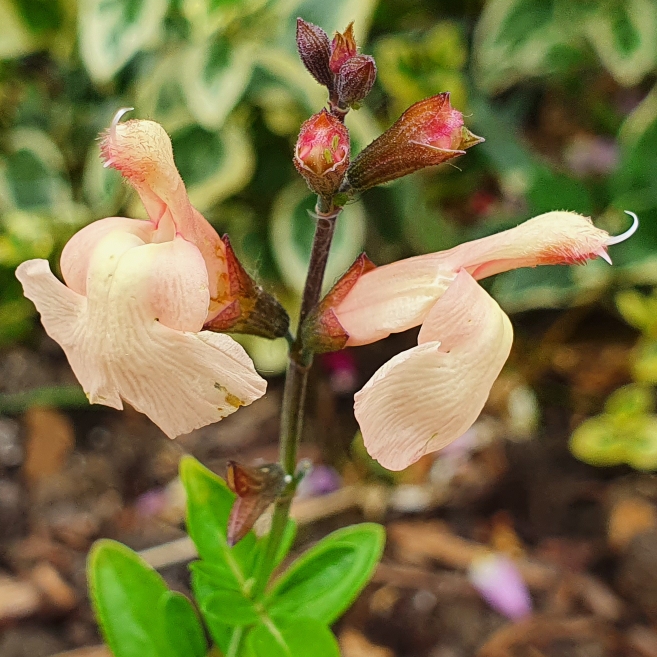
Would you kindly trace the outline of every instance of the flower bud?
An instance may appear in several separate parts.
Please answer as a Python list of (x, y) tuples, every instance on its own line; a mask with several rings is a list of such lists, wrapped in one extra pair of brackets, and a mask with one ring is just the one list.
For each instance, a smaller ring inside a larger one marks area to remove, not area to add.
[(294, 163), (298, 171), (305, 179), (310, 188), (316, 193), (326, 197), (331, 196), (337, 191), (343, 179), (349, 164), (349, 148), (350, 144), (348, 130), (339, 120), (324, 109), (318, 113), (314, 115), (302, 125), (295, 150)]
[(237, 495), (230, 512), (226, 533), (227, 543), (231, 547), (241, 540), (251, 529), (260, 516), (264, 513), (268, 506), (274, 502), (282, 492), (291, 479), (279, 464), (272, 463), (257, 467), (246, 466), (235, 461), (228, 461), (226, 482), (231, 491)]
[(362, 253), (347, 271), (334, 285), (313, 311), (309, 314), (301, 328), (304, 344), (315, 353), (325, 353), (342, 349), (346, 344), (349, 336), (340, 323), (334, 310), (344, 299), (362, 275), (376, 268), (366, 254)]
[(343, 107), (348, 107), (359, 104), (368, 94), (371, 90), (376, 78), (377, 71), (374, 59), (370, 56), (366, 55), (356, 55), (345, 62), (340, 69), (337, 79), (337, 91), (339, 104)]
[(331, 49), (329, 38), (326, 32), (317, 26), (298, 17), (296, 38), (299, 55), (305, 67), (317, 82), (327, 87), (329, 91), (333, 91), (334, 83), (334, 76), (329, 64)]
[(470, 132), (463, 124), (463, 114), (451, 107), (448, 91), (411, 105), (389, 129), (364, 149), (356, 158), (351, 165), (348, 172), (348, 180), (354, 190), (362, 191), (409, 174), (425, 167), (436, 165), (463, 154), (465, 150), (484, 140)]
[(357, 48), (353, 31), (353, 22), (349, 24), (344, 33), (336, 32), (331, 44), (330, 63), (329, 61), (330, 69), (336, 76), (345, 62), (353, 57), (357, 56)]
[(258, 286), (245, 270), (237, 258), (231, 245), (228, 236), (224, 234), (222, 238), (225, 248), (225, 264), (227, 275), (227, 298), (218, 300), (223, 304), (221, 311), (204, 325), (204, 329), (217, 332), (243, 333), (272, 339), (284, 336), (289, 328), (289, 318), (285, 310), (275, 298)]

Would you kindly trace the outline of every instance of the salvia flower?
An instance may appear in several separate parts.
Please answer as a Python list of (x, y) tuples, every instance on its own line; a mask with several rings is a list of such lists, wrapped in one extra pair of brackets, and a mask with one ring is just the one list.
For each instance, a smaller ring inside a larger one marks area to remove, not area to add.
[(493, 609), (512, 620), (519, 620), (528, 616), (532, 613), (532, 601), (526, 584), (516, 564), (507, 556), (499, 553), (483, 555), (474, 559), (468, 570), (468, 578), (472, 584)]
[(610, 238), (607, 232), (595, 227), (588, 218), (570, 212), (549, 212), (501, 233), (460, 245), (448, 251), (418, 256), (376, 268), (362, 256), (320, 304), (304, 329), (306, 335), (317, 333), (313, 346), (317, 350), (367, 344), (419, 325), (418, 346), (401, 353), (382, 366), (355, 396), (355, 412), (368, 452), (387, 469), (400, 470), (457, 439), (474, 423), (485, 403), (491, 388), (510, 352), (513, 332), (509, 318), (477, 281), (500, 272), (527, 266), (582, 263), (598, 256), (610, 261), (605, 248), (632, 234), (638, 222), (623, 236)]
[(47, 260), (32, 260), (22, 263), (15, 271), (27, 297), (35, 303), (47, 333), (62, 347), (90, 402), (121, 409), (124, 401), (151, 418), (170, 438), (216, 421), (264, 395), (267, 383), (259, 376), (244, 349), (229, 336), (202, 330), (204, 325), (232, 306), (231, 273), (227, 266), (226, 244), (191, 203), (174, 163), (170, 139), (160, 125), (150, 121), (134, 120), (119, 124), (120, 111), (100, 144), (106, 165), (118, 169), (139, 194), (149, 216), (148, 221), (119, 217), (104, 218), (85, 227), (66, 244), (60, 262), (65, 286), (51, 272)]
[(449, 93), (445, 92), (411, 105), (390, 128), (360, 152), (351, 165), (347, 175), (351, 187), (358, 192), (409, 174), (425, 167), (439, 164), (464, 154), (465, 150), (485, 140), (470, 132), (464, 125), (462, 113), (451, 107)]
[(295, 167), (304, 178), (312, 191), (323, 196), (329, 197), (336, 193), (342, 182), (349, 164), (349, 154), (350, 146), (348, 130), (341, 121), (324, 109), (302, 124), (295, 149), (294, 160)]

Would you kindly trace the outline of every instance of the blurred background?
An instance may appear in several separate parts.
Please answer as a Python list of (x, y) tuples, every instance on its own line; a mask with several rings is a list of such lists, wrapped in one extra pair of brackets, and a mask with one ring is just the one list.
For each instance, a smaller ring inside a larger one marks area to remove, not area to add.
[[(611, 250), (613, 268), (600, 260), (583, 267), (548, 267), (508, 272), (485, 284), (512, 317), (517, 335), (513, 353), (479, 421), (452, 452), (430, 457), (393, 478), (364, 455), (351, 413), (352, 393), (391, 355), (412, 345), (415, 334), (321, 358), (312, 383), (305, 455), (318, 465), (298, 506), (301, 544), (364, 516), (389, 525), (388, 555), (372, 586), (336, 629), (346, 657), (506, 655), (657, 655), (657, 480), (657, 416), (652, 414), (657, 370), (657, 78), (657, 2), (651, 0), (10, 0), (0, 0), (0, 656), (43, 657), (100, 642), (85, 597), (84, 558), (91, 541), (103, 535), (117, 538), (140, 550), (182, 538), (182, 498), (175, 476), (179, 455), (187, 450), (221, 473), (226, 458), (274, 460), (285, 343), (239, 337), (271, 384), (268, 397), (223, 422), (171, 443), (139, 414), (88, 406), (58, 347), (44, 335), (31, 302), (23, 298), (13, 269), (28, 258), (49, 258), (55, 271), (63, 243), (83, 225), (108, 215), (146, 216), (136, 195), (100, 162), (97, 137), (120, 107), (135, 107), (131, 116), (159, 121), (172, 136), (175, 159), (195, 206), (230, 240), (248, 269), (294, 313), (304, 279), (313, 228), (306, 212), (315, 202), (290, 163), (299, 125), (325, 103), (325, 92), (304, 70), (294, 50), (297, 15), (332, 32), (353, 21), (361, 51), (374, 55), (380, 74), (364, 106), (347, 117), (354, 155), (417, 100), (447, 90), (473, 132), (487, 139), (462, 158), (371, 191), (346, 208), (340, 220), (326, 282), (333, 282), (364, 249), (376, 264), (445, 248), (513, 226), (538, 213), (560, 208), (585, 214), (613, 234), (630, 225), (624, 210), (636, 211), (642, 222), (637, 236)], [(521, 560), (537, 613), (516, 626), (485, 604), (467, 579), (468, 558), (484, 546)], [(185, 592), (187, 555), (164, 551), (164, 575)]]

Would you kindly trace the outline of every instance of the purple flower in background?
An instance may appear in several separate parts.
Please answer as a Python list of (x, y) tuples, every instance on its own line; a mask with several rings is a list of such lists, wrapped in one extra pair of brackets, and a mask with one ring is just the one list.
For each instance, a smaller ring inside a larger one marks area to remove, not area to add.
[(504, 554), (488, 554), (473, 560), (468, 571), (468, 579), (492, 608), (501, 614), (512, 620), (519, 620), (531, 614), (532, 610), (532, 604), (529, 592), (520, 572), (514, 562)]
[(331, 493), (340, 488), (341, 484), (341, 477), (334, 468), (324, 465), (316, 465), (304, 477), (299, 484), (297, 491), (297, 496), (303, 498), (317, 497)]

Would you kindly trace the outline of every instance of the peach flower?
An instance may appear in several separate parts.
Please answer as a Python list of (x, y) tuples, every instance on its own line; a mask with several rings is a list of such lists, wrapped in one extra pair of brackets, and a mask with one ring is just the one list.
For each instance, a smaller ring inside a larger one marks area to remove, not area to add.
[(636, 230), (638, 219), (625, 235), (612, 238), (603, 230), (596, 228), (589, 219), (570, 212), (550, 212), (530, 220), (515, 228), (441, 252), (419, 256), (364, 271), (346, 294), (343, 288), (323, 320), (326, 326), (337, 323), (344, 332), (347, 346), (367, 344), (421, 324), (417, 346), (399, 354), (381, 367), (355, 397), (355, 412), (368, 452), (385, 467), (400, 471), (427, 453), (435, 451), (454, 441), (473, 424), (483, 407), (493, 384), (509, 355), (513, 334), (509, 319), (492, 297), (476, 281), (515, 268), (540, 265), (582, 263), (599, 255), (610, 262), (606, 247), (628, 237)]
[(245, 350), (229, 336), (202, 330), (203, 326), (232, 305), (226, 262), (226, 246), (204, 217), (192, 207), (174, 162), (170, 139), (159, 124), (141, 119), (117, 123), (125, 110), (120, 110), (100, 144), (107, 166), (115, 167), (138, 192), (149, 216), (148, 221), (117, 217), (104, 218), (83, 228), (65, 245), (60, 262), (65, 286), (53, 275), (46, 260), (29, 260), (15, 270), (27, 296), (36, 305), (47, 333), (61, 345), (90, 402), (121, 409), (123, 400), (148, 416), (171, 438), (221, 419), (264, 395), (267, 383), (257, 374)]

